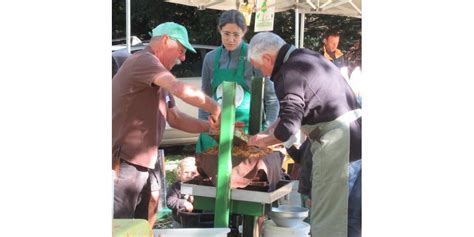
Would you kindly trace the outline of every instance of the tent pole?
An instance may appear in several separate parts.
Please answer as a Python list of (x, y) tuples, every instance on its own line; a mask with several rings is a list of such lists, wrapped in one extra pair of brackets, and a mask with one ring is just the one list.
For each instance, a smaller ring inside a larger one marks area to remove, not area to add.
[(130, 0), (125, 0), (126, 2), (126, 44), (128, 53), (132, 52), (131, 51), (131, 47), (130, 49), (131, 43), (131, 23), (130, 25), (131, 20), (130, 15), (131, 15), (130, 10)]
[(305, 20), (305, 13), (301, 13), (301, 23), (300, 36), (300, 40), (299, 47), (302, 48), (304, 47), (304, 36)]
[[(299, 9), (297, 8), (295, 8), (295, 47), (300, 48), (298, 47), (299, 39)], [(296, 2), (299, 0), (295, 0)]]

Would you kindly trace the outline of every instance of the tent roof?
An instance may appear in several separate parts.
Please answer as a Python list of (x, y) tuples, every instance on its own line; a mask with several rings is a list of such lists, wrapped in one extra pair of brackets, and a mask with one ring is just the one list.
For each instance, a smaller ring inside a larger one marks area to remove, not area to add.
[[(300, 13), (337, 15), (361, 18), (362, 17), (361, 8), (361, 0), (275, 0), (275, 12), (280, 12), (294, 9), (298, 9)], [(244, 1), (242, 0), (164, 0), (167, 2), (180, 4), (189, 6), (193, 6), (203, 10), (206, 9), (225, 10), (234, 9), (238, 9), (239, 3)], [(255, 5), (256, 0), (247, 0), (248, 3), (252, 3)]]

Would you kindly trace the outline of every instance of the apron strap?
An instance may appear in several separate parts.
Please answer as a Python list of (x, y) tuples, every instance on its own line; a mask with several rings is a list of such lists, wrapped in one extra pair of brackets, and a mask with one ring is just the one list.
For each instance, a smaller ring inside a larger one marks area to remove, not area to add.
[(310, 131), (307, 133), (308, 137), (312, 140), (320, 138), (322, 134), (324, 134), (328, 131), (344, 124), (348, 124), (356, 120), (362, 116), (362, 111), (361, 109), (357, 109), (345, 113), (334, 120), (332, 121), (310, 125), (305, 125), (305, 131)]
[(214, 71), (218, 69), (219, 69), (220, 64), (219, 63), (220, 58), (222, 53), (223, 46), (222, 46), (218, 48), (217, 51), (216, 55), (214, 59)]
[(219, 60), (220, 60), (223, 49), (223, 46), (219, 46), (221, 47), (217, 48), (217, 52), (215, 57), (214, 60), (213, 70), (214, 74), (213, 79), (211, 82), (212, 94), (214, 95), (217, 88), (220, 83), (221, 82), (216, 82), (216, 72), (221, 69), (218, 68), (220, 67)]
[[(228, 71), (234, 70), (236, 74), (233, 74), (233, 78), (229, 78), (229, 79), (225, 81), (231, 81), (235, 82), (241, 86), (244, 90), (245, 91), (250, 93), (250, 89), (246, 82), (244, 77), (245, 65), (247, 49), (247, 44), (244, 42), (242, 42), (241, 47), (241, 49), (239, 57), (239, 61), (236, 69), (220, 69), (220, 64), (219, 62), (222, 54), (223, 48), (223, 46), (219, 47), (217, 51), (216, 55), (214, 59), (214, 78), (217, 73), (217, 71), (224, 70), (230, 70)], [(217, 82), (215, 78), (214, 79), (211, 84), (212, 90), (214, 93), (217, 88), (222, 82), (220, 80), (218, 81)]]
[(236, 78), (235, 78), (237, 83), (242, 86), (245, 91), (250, 92), (250, 89), (245, 81), (244, 75), (245, 69), (245, 65), (247, 50), (247, 44), (244, 42), (242, 42), (241, 51), (239, 58), (239, 65), (238, 65)]

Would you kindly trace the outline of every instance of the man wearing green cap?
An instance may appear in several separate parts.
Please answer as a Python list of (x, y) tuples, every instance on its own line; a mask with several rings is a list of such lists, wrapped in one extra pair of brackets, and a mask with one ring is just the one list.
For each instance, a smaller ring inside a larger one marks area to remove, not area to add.
[[(147, 214), (135, 212), (137, 205), (149, 191), (156, 191), (159, 182), (153, 172), (158, 154), (158, 150), (167, 121), (171, 127), (188, 132), (195, 133), (207, 132), (211, 129), (218, 129), (218, 120), (221, 110), (217, 102), (198, 89), (191, 85), (178, 80), (170, 72), (174, 65), (184, 61), (186, 49), (195, 52), (194, 48), (189, 44), (187, 30), (179, 24), (168, 22), (158, 25), (152, 32), (152, 37), (148, 46), (128, 57), (112, 80), (112, 167), (116, 175), (114, 182), (114, 218), (133, 218), (137, 216), (147, 216)], [(208, 121), (194, 118), (179, 111), (175, 104), (173, 95), (188, 103), (211, 113)]]

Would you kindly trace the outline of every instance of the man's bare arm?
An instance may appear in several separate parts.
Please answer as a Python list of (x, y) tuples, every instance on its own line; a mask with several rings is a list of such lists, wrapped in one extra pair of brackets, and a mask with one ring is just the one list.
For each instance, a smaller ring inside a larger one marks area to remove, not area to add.
[(170, 72), (165, 72), (158, 75), (154, 80), (154, 84), (162, 87), (185, 102), (194, 106), (201, 108), (206, 111), (211, 113), (213, 117), (217, 120), (217, 118), (220, 114), (221, 110), (220, 105), (202, 91), (190, 84), (181, 81), (176, 79)]
[(203, 120), (195, 118), (182, 112), (175, 106), (176, 107), (170, 108), (168, 110), (167, 117), (167, 121), (171, 127), (187, 132), (191, 133), (195, 133), (208, 132), (210, 127), (209, 123), (207, 120)]

